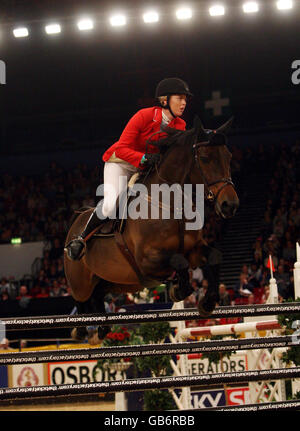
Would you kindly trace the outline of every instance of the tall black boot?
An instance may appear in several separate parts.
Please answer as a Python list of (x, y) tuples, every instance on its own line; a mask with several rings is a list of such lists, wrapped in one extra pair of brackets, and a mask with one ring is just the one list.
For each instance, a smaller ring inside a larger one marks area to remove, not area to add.
[(95, 208), (89, 219), (82, 233), (76, 238), (69, 242), (69, 244), (64, 248), (67, 253), (68, 257), (72, 260), (79, 260), (83, 255), (82, 253), (85, 247), (86, 243), (91, 236), (91, 234), (95, 229), (99, 227), (100, 224), (104, 223), (110, 219), (108, 217), (103, 219), (98, 217), (97, 213), (98, 211), (98, 215), (100, 210), (98, 207), (97, 212)]

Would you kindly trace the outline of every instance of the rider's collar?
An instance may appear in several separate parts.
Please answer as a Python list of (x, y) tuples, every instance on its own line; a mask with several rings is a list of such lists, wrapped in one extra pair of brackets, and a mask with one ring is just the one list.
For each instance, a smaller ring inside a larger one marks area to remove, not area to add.
[[(162, 108), (159, 107), (155, 109), (153, 119), (154, 122), (160, 122), (161, 124), (162, 118)], [(178, 117), (176, 117), (171, 120), (170, 120), (169, 124), (170, 124), (177, 120), (175, 119)]]

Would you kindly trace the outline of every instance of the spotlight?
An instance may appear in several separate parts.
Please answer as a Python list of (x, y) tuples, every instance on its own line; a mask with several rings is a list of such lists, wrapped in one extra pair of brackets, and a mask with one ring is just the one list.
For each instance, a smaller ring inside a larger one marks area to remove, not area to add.
[(56, 34), (61, 32), (61, 26), (58, 24), (50, 24), (45, 27), (45, 30), (48, 35), (49, 34)]
[(92, 20), (87, 18), (83, 19), (82, 19), (77, 22), (77, 26), (80, 31), (90, 30), (94, 28), (94, 25)]
[(223, 5), (217, 4), (218, 5), (213, 5), (213, 6), (209, 8), (209, 12), (211, 16), (220, 16), (225, 14), (225, 10)]
[(192, 16), (192, 10), (189, 8), (184, 7), (179, 9), (176, 12), (176, 16), (178, 20), (183, 20), (190, 19)]
[(291, 9), (293, 7), (293, 3), (292, 0), (278, 0), (276, 4), (277, 5), (277, 9), (280, 10), (284, 10)]
[(27, 28), (24, 27), (20, 28), (22, 27), (18, 28), (17, 28), (13, 30), (13, 33), (16, 38), (25, 37), (27, 37), (29, 33)]
[(259, 8), (258, 4), (255, 2), (249, 1), (251, 2), (244, 3), (243, 6), (243, 11), (246, 13), (253, 13), (258, 12)]
[(110, 24), (115, 27), (119, 26), (123, 26), (126, 25), (126, 17), (123, 15), (119, 14), (117, 15), (113, 15), (110, 19)]
[(143, 14), (143, 19), (145, 23), (149, 23), (158, 22), (159, 20), (159, 16), (157, 12), (153, 11), (150, 11)]

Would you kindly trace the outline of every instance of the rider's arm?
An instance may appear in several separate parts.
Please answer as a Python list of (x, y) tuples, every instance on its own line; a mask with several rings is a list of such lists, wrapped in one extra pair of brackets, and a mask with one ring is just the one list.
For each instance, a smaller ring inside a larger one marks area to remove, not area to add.
[(139, 167), (142, 158), (145, 152), (136, 150), (139, 135), (144, 128), (144, 123), (145, 123), (143, 115), (138, 111), (129, 121), (126, 126), (121, 135), (116, 148), (115, 153), (116, 157), (128, 162), (134, 166)]

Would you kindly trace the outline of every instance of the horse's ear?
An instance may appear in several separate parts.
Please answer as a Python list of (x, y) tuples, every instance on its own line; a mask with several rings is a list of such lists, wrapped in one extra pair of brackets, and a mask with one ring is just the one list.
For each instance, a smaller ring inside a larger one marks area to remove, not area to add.
[(207, 139), (207, 135), (204, 128), (202, 123), (198, 115), (195, 115), (193, 123), (193, 128), (195, 131), (194, 133), (200, 141), (204, 139)]
[(225, 134), (228, 133), (228, 132), (232, 125), (234, 119), (233, 115), (230, 119), (216, 130), (217, 133), (221, 133)]

